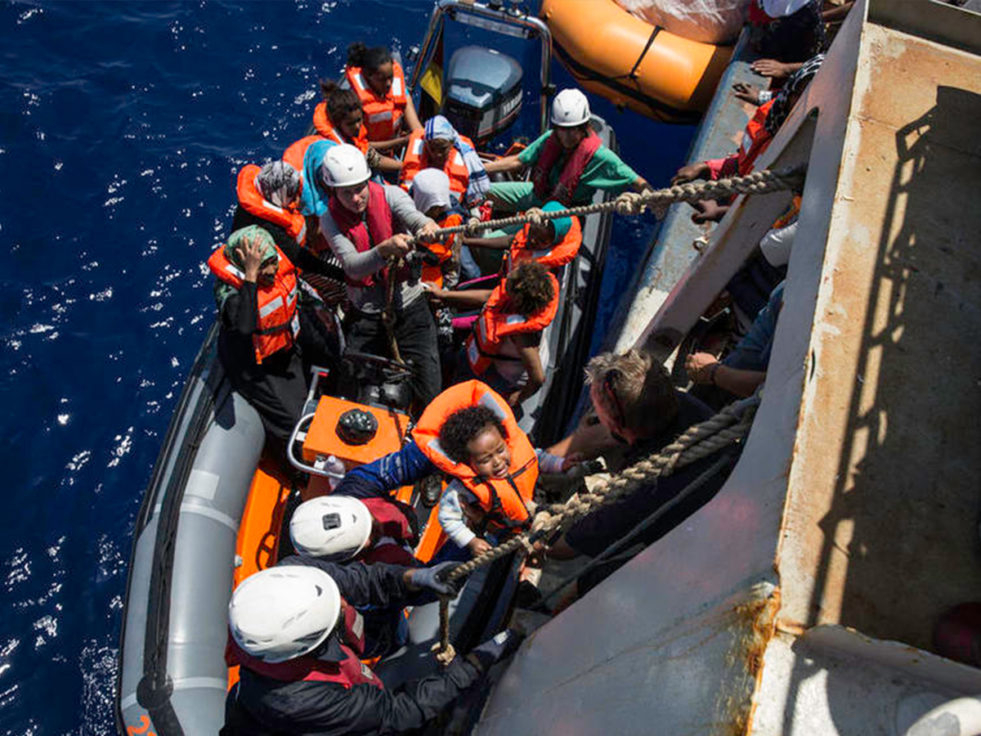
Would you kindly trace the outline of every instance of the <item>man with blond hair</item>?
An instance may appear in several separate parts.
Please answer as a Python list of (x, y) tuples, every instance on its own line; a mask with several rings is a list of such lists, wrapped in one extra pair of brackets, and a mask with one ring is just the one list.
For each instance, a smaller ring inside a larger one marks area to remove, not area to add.
[[(663, 365), (647, 352), (630, 350), (622, 354), (605, 353), (594, 357), (586, 367), (586, 378), (597, 420), (611, 439), (627, 447), (622, 466), (632, 465), (663, 449), (691, 426), (709, 418), (713, 413), (704, 403), (673, 386)], [(595, 557), (628, 534), (683, 491), (717, 462), (723, 454), (715, 454), (679, 469), (673, 474), (644, 485), (612, 504), (599, 509), (575, 524), (550, 547), (550, 556), (557, 559), (568, 559), (580, 555)], [(622, 550), (580, 578), (577, 593), (583, 594), (650, 544), (666, 534), (710, 500), (720, 489), (738, 457), (738, 447), (722, 450), (728, 460), (696, 489), (642, 531)], [(592, 438), (583, 444), (570, 446), (586, 455), (602, 454), (603, 444), (594, 429), (586, 428)], [(605, 449), (615, 443), (606, 441)]]

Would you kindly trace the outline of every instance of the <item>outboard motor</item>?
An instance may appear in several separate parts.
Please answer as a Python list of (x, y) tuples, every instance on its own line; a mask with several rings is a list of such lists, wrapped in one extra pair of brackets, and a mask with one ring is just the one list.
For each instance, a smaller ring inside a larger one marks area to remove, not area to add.
[(467, 46), (459, 49), (453, 54), (446, 71), (445, 94), (443, 113), (460, 133), (473, 139), (478, 145), (495, 136), (511, 124), (519, 115), (522, 102), (522, 68), (514, 58), (492, 49), (478, 46)]

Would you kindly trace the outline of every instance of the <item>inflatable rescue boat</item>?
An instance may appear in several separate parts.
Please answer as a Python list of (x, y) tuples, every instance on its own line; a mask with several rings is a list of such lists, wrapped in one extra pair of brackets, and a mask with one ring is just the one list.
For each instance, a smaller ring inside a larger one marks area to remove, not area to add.
[(554, 38), (554, 52), (568, 70), (584, 88), (608, 98), (615, 103), (662, 122), (695, 123), (705, 111), (732, 54), (732, 47), (689, 40), (647, 23), (633, 16), (611, 0), (543, 0), (541, 12)]
[[(299, 473), (283, 473), (282, 459), (265, 455), (262, 423), (256, 411), (232, 389), (217, 355), (217, 324), (208, 334), (181, 394), (136, 522), (128, 576), (115, 705), (119, 734), (216, 734), (223, 724), (226, 693), (237, 680), (237, 670), (226, 666), (224, 655), (228, 631), (227, 605), (233, 590), (241, 581), (292, 553), (288, 530), (293, 511), (303, 499), (326, 493), (346, 471), (399, 449), (412, 429), (405, 409), (408, 403), (407, 368), (387, 358), (344, 351), (335, 307), (328, 307), (322, 317), (335, 327), (342, 357), (336, 370), (315, 369), (304, 411), (289, 442), (288, 461)], [(574, 413), (582, 382), (582, 366), (588, 352), (611, 224), (610, 214), (587, 218), (580, 255), (557, 272), (563, 293), (556, 317), (543, 334), (541, 350), (547, 383), (522, 405), (521, 426), (541, 444), (561, 434)], [(495, 67), (473, 63), (474, 54), (501, 57), (501, 51), (471, 46), (441, 73), (447, 95), (440, 109), (460, 123), (492, 120), (482, 139), (501, 141), (515, 116), (513, 99), (521, 100), (521, 78), (504, 78), (505, 90), (480, 77), (482, 67), (492, 74)], [(471, 576), (450, 608), (450, 636), (456, 650), (465, 651), (500, 629), (510, 611), (521, 560), (507, 556)], [(408, 616), (408, 644), (373, 665), (388, 687), (433, 672), (438, 665), (430, 650), (439, 633), (438, 603), (414, 607)], [(424, 505), (421, 484), (397, 490), (395, 497), (415, 509), (421, 535), (413, 554), (424, 563), (432, 558), (445, 540), (434, 509)], [(468, 10), (508, 27), (539, 29), (542, 49), (549, 48), (548, 31), (537, 17), (443, 1), (434, 15), (454, 5), (454, 20), (466, 19)], [(341, 424), (352, 411), (371, 415), (375, 429), (370, 441), (347, 442)], [(449, 717), (467, 721), (487, 693), (470, 693)], [(616, 151), (614, 132), (595, 116), (591, 122), (604, 144)], [(480, 99), (468, 92), (476, 87), (491, 91)], [(526, 109), (537, 128), (540, 109)], [(323, 283), (310, 282), (325, 296)]]

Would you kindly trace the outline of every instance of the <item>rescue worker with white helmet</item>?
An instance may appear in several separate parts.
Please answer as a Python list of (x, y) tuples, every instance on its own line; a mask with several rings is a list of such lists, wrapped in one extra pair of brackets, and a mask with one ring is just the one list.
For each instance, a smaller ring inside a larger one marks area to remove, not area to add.
[(515, 650), (521, 636), (507, 630), (454, 661), (438, 674), (405, 683), (391, 692), (360, 658), (363, 645), (363, 623), (354, 606), (405, 604), (415, 591), (453, 592), (438, 576), (453, 562), (431, 568), (413, 569), (390, 565), (354, 563), (346, 566), (305, 558), (289, 557), (272, 568), (255, 573), (236, 588), (229, 604), (229, 639), (225, 657), (229, 666), (239, 665), (239, 682), (229, 693), (222, 736), (301, 734), (397, 733), (418, 729), (481, 679), (489, 667)]
[(485, 165), (486, 172), (516, 172), (527, 167), (532, 167), (532, 182), (496, 182), (491, 185), (489, 195), (498, 207), (511, 211), (523, 211), (533, 207), (540, 207), (550, 200), (557, 200), (568, 206), (590, 203), (597, 188), (619, 193), (629, 188), (640, 191), (648, 187), (647, 182), (621, 160), (618, 155), (601, 144), (590, 124), (591, 114), (588, 99), (579, 89), (569, 88), (558, 93), (552, 103), (550, 120), (553, 128), (534, 141), (518, 154), (504, 157)]
[(386, 304), (387, 285), (390, 279), (396, 280), (392, 305), (394, 318), (392, 327), (399, 351), (412, 370), (411, 385), (417, 404), (422, 407), (439, 392), (441, 378), (435, 324), (418, 279), (402, 268), (390, 273), (389, 262), (409, 255), (411, 248), (408, 231), (424, 240), (438, 229), (436, 223), (417, 210), (408, 194), (398, 187), (370, 182), (371, 173), (364, 156), (355, 146), (345, 144), (331, 147), (326, 153), (320, 171), (322, 182), (330, 191), (327, 210), (320, 218), (320, 229), (344, 269), (352, 308), (345, 325), (350, 349), (380, 355), (389, 354), (389, 345), (382, 317)]
[[(413, 556), (413, 549), (418, 541), (418, 524), (413, 510), (390, 497), (381, 496), (358, 498), (334, 493), (307, 500), (295, 509), (289, 525), (290, 539), (297, 554), (339, 564), (356, 562), (397, 564), (412, 568), (424, 566)], [(365, 619), (365, 657), (384, 656), (405, 643), (408, 633), (401, 604), (386, 608), (372, 607), (361, 611)]]
[(335, 493), (307, 500), (297, 507), (290, 522), (290, 535), (293, 546), (298, 554), (333, 562), (343, 563), (356, 560), (370, 564), (380, 562), (414, 567), (420, 564), (413, 556), (411, 550), (418, 538), (414, 511), (391, 497), (370, 497), (360, 499)]

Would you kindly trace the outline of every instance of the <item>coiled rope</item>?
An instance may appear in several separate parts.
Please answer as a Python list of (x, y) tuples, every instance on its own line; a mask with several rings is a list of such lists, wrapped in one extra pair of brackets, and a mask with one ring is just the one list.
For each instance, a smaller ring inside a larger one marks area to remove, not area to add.
[[(467, 562), (460, 564), (445, 577), (451, 584), (469, 575), (479, 568), (519, 550), (530, 553), (536, 542), (556, 532), (565, 531), (575, 522), (603, 506), (613, 503), (642, 486), (740, 441), (747, 435), (759, 403), (759, 396), (732, 403), (708, 420), (692, 426), (670, 444), (617, 474), (595, 484), (590, 491), (575, 494), (563, 504), (553, 504), (535, 514), (529, 529)], [(440, 596), (440, 641), (433, 648), (437, 660), (446, 667), (456, 654), (449, 640), (449, 596)]]

